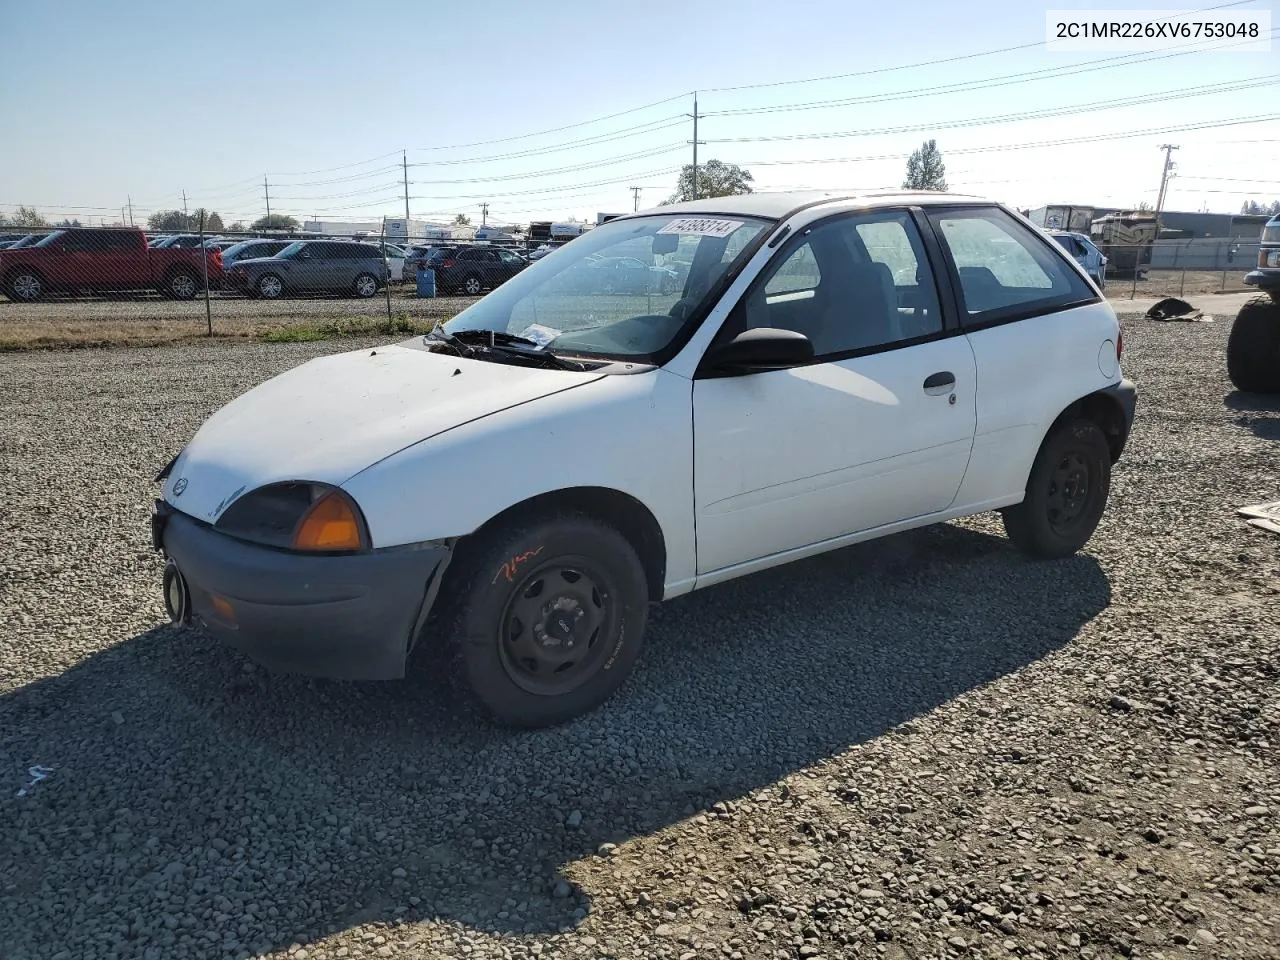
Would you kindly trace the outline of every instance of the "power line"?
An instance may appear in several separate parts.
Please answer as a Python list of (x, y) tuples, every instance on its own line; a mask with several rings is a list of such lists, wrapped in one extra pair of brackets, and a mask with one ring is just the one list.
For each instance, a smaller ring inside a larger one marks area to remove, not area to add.
[[(744, 90), (770, 88), (857, 78), (948, 64), (1045, 46), (1045, 39), (1032, 42), (949, 57), (845, 73), (767, 82), (754, 83), (715, 88), (702, 88), (704, 93), (734, 92)], [(1185, 12), (1182, 16), (1239, 6), (1252, 0), (1232, 0), (1232, 2)]]
[[(958, 155), (1030, 149), (1135, 138), (1176, 132), (1269, 122), (1280, 120), (1280, 113), (1218, 121), (1159, 127), (1121, 133), (1094, 135), (1028, 143), (1004, 144), (952, 149), (947, 151), (949, 155)], [(911, 153), (894, 153), (874, 156), (751, 161), (741, 164), (748, 167), (764, 166), (859, 162), (904, 159)]]
[[(1052, 67), (967, 81), (901, 90), (888, 93), (765, 107), (743, 108), (708, 112), (703, 116), (743, 116), (891, 102), (1001, 87), (1044, 79), (1053, 79), (1163, 60), (1199, 52), (1211, 52), (1256, 42), (1255, 37), (1205, 49), (1194, 43), (1171, 48), (1175, 51), (1156, 55), (1140, 54), (1129, 54), (1089, 61), (1083, 65)], [(1274, 36), (1280, 28), (1273, 28), (1269, 33)]]
[(435, 161), (416, 161), (409, 166), (444, 166), (515, 159), (560, 152), (585, 146), (592, 146), (649, 133), (653, 133), (683, 125), (685, 114), (678, 114), (645, 124), (608, 134), (603, 134), (564, 143), (551, 147), (534, 148), (527, 150), (486, 156)]
[(639, 112), (679, 100), (690, 95), (686, 92), (657, 101), (603, 116), (544, 130), (513, 136), (453, 145), (415, 148), (422, 151), (439, 151), (505, 143), (528, 139), (578, 128)]
[(466, 179), (432, 180), (415, 180), (410, 182), (417, 185), (463, 184), (470, 183), (484, 183), (531, 179), (546, 176), (551, 176), (587, 170), (605, 166), (613, 166), (619, 163), (659, 156), (683, 149), (684, 144), (670, 144), (664, 147), (577, 165), (522, 173)]
[(708, 143), (752, 143), (811, 140), (884, 135), (909, 132), (970, 127), (1058, 117), (1176, 100), (1280, 84), (1280, 76), (1270, 74), (1257, 77), (1208, 85), (1182, 88), (1164, 93), (1146, 94), (1119, 100), (1111, 99), (1082, 104), (951, 121), (854, 130), (748, 137), (712, 138)]

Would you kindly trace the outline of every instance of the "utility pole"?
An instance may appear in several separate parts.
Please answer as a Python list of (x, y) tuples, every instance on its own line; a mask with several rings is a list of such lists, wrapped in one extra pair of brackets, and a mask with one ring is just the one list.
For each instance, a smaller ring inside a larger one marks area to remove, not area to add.
[(481, 204), (482, 218), (482, 227), (487, 224), (487, 213), (489, 205), (487, 202)]
[(695, 90), (693, 97), (693, 138), (692, 142), (693, 150), (692, 179), (692, 199), (696, 201), (699, 197), (699, 190), (697, 177), (698, 173), (698, 121), (699, 117), (698, 112), (697, 95)]
[(187, 202), (187, 197), (184, 189), (183, 191), (183, 209), (184, 223), (189, 223), (188, 207)]
[(638, 211), (639, 198), (642, 187), (637, 186), (633, 186), (629, 188), (633, 193), (634, 204), (633, 205), (633, 212)]
[(1171, 160), (1172, 151), (1181, 148), (1177, 145), (1161, 144), (1159, 148), (1165, 152), (1161, 179), (1155, 211), (1157, 231), (1157, 238), (1161, 227), (1161, 215), (1166, 197), (1168, 182), (1176, 165)]
[(404, 190), (405, 214), (405, 234), (404, 238), (407, 242), (410, 236), (410, 215), (407, 168), (407, 152), (402, 149), (402, 159)]
[(264, 174), (264, 194), (266, 206), (266, 215), (268, 222), (268, 226), (269, 228), (271, 214), (269, 196), (269, 187), (267, 175)]
[(132, 208), (131, 196), (127, 196), (128, 213), (128, 217), (129, 225), (132, 226), (134, 225), (134, 221), (133, 217)]

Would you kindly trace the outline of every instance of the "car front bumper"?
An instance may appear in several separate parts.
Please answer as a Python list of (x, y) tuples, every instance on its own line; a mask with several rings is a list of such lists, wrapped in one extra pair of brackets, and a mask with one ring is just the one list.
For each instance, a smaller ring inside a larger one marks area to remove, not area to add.
[(444, 543), (347, 556), (307, 556), (250, 544), (225, 535), (178, 512), (163, 501), (157, 501), (152, 520), (153, 544), (172, 560), (186, 582), (192, 614), (205, 624), (211, 634), (271, 670), (343, 680), (386, 680), (404, 677), (407, 657), (433, 603), (452, 551)]

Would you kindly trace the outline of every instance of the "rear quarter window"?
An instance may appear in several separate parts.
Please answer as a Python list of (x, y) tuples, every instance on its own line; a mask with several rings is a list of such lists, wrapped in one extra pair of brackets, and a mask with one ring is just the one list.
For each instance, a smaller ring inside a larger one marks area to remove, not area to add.
[(969, 326), (1014, 320), (1097, 299), (1098, 295), (1067, 261), (1068, 253), (1049, 236), (1040, 235), (1001, 209), (987, 207), (931, 211), (930, 215), (951, 259)]

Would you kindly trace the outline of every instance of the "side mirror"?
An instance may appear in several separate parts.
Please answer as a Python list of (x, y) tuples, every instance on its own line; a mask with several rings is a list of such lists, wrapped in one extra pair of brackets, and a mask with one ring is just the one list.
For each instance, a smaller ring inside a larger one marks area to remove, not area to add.
[(772, 328), (757, 328), (744, 331), (730, 341), (711, 348), (704, 358), (705, 365), (715, 371), (747, 373), (789, 368), (812, 360), (814, 356), (813, 344), (806, 336), (794, 331)]

